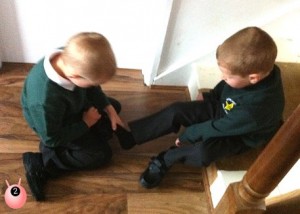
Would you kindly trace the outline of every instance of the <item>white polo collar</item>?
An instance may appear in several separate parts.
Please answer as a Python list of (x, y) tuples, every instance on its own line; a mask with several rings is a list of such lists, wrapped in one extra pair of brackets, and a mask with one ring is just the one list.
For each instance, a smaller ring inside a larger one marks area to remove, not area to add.
[(75, 84), (74, 84), (70, 81), (60, 76), (55, 70), (51, 64), (50, 61), (55, 55), (61, 52), (62, 52), (62, 50), (58, 50), (60, 49), (53, 51), (49, 54), (45, 56), (44, 62), (44, 66), (45, 72), (49, 79), (50, 79), (62, 87), (68, 90), (73, 91), (75, 87)]

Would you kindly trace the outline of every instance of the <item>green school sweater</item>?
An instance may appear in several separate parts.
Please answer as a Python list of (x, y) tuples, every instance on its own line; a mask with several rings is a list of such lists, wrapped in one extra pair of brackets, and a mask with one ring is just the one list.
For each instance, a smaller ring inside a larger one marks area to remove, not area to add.
[(269, 141), (279, 128), (282, 121), (282, 115), (284, 107), (284, 95), (279, 67), (274, 66), (274, 68), (268, 77), (254, 85), (240, 89), (236, 89), (231, 87), (222, 80), (211, 92), (204, 94), (204, 100), (213, 97), (221, 102), (222, 115), (221, 118), (209, 120), (205, 122), (197, 124), (187, 127), (184, 133), (179, 138), (181, 142), (188, 142), (193, 143), (215, 137), (240, 136), (245, 144), (251, 147), (256, 147)]
[(42, 59), (32, 68), (25, 81), (21, 97), (21, 102), (24, 116), (29, 125), (37, 134), (45, 145), (52, 147), (62, 146), (67, 145), (84, 134), (88, 131), (88, 127), (82, 119), (83, 112), (91, 106), (96, 106), (100, 110), (109, 104), (109, 102), (106, 96), (102, 91), (100, 87), (83, 88), (75, 87), (74, 90), (69, 90), (64, 88), (48, 78), (43, 65), (44, 59)]

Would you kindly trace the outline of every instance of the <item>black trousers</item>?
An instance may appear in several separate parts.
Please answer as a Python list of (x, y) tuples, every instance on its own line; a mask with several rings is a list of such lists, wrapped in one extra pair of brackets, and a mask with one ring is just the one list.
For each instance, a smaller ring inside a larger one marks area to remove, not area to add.
[[(154, 114), (129, 123), (129, 126), (135, 139), (138, 144), (141, 144), (159, 137), (173, 132), (177, 133), (182, 125), (186, 127), (212, 119), (218, 119), (224, 115), (221, 105), (217, 100), (210, 100), (208, 101), (176, 102)], [(209, 165), (212, 162), (224, 157), (241, 153), (250, 149), (250, 148), (243, 143), (239, 136), (229, 136), (231, 137), (213, 138), (200, 142), (170, 149), (166, 151), (164, 158), (167, 166), (170, 166), (180, 160), (186, 164), (200, 167)]]
[[(101, 119), (93, 126), (89, 130), (86, 134), (79, 138), (74, 141), (65, 147), (60, 147), (52, 148), (45, 146), (41, 141), (40, 146), (40, 150), (42, 154), (45, 168), (49, 173), (55, 177), (66, 171), (74, 170), (91, 169), (97, 168), (102, 166), (110, 161), (112, 156), (112, 151), (107, 141), (112, 137), (113, 132), (111, 127), (111, 123), (108, 116), (105, 112), (101, 112)], [(108, 98), (110, 102), (118, 113), (121, 111), (121, 104), (116, 100), (112, 98)]]

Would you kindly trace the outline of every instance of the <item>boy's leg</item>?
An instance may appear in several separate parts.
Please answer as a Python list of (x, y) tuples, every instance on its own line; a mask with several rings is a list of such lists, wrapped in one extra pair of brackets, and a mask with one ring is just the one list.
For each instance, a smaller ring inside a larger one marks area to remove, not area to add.
[[(45, 146), (41, 144), (41, 150), (43, 154), (43, 159), (44, 163), (48, 170), (51, 170), (51, 168), (55, 168), (61, 170), (70, 170), (91, 169), (100, 167), (110, 161), (112, 156), (112, 151), (110, 147), (107, 142), (107, 138), (112, 134), (111, 123), (106, 113), (102, 112), (103, 116), (96, 126), (91, 128), (89, 132), (83, 136), (73, 142), (67, 147), (61, 147), (53, 149)], [(118, 114), (121, 110), (121, 105), (116, 99), (109, 97), (109, 100), (111, 104), (115, 109)]]
[(246, 145), (245, 145), (239, 137), (227, 137), (225, 138), (213, 138), (206, 141), (197, 143), (192, 145), (188, 145), (169, 150), (168, 150), (164, 156), (164, 161), (166, 162), (166, 166), (168, 167), (172, 166), (175, 162), (180, 161), (185, 164), (198, 167), (207, 166), (211, 163), (220, 159), (226, 157), (242, 153), (252, 148)]
[(196, 144), (179, 147), (173, 147), (166, 151), (161, 153), (156, 157), (152, 158), (147, 169), (142, 174), (140, 180), (141, 185), (147, 188), (152, 188), (157, 186), (160, 182), (170, 167), (175, 163), (179, 161), (183, 162), (185, 164), (198, 167), (207, 166), (212, 162), (225, 157), (234, 155), (242, 153), (251, 149), (243, 143), (239, 137), (232, 137), (228, 138), (218, 138), (210, 139), (204, 142), (201, 142)]
[[(111, 122), (106, 112), (102, 111), (101, 114), (102, 115), (100, 120), (90, 129), (99, 136), (99, 138), (103, 139), (107, 141), (112, 138), (112, 136), (114, 132), (111, 127)], [(119, 125), (117, 125), (117, 129), (115, 130), (115, 134), (116, 134), (119, 140), (119, 142), (122, 148), (127, 150), (128, 149), (132, 148), (135, 144), (134, 140), (131, 134), (124, 128)], [(119, 114), (121, 110), (121, 106), (120, 102), (113, 98), (110, 97), (108, 98), (111, 104), (114, 108), (118, 114)]]
[(56, 177), (61, 176), (64, 172), (72, 170), (88, 169), (92, 169), (100, 167), (108, 163), (112, 157), (112, 153), (111, 149), (106, 141), (101, 141), (91, 132), (88, 134), (74, 142), (68, 147), (51, 148), (47, 147), (40, 143), (40, 147), (41, 153), (36, 153), (28, 152), (23, 154), (23, 162), (26, 173), (26, 176), (29, 186), (34, 197), (38, 202), (45, 199), (44, 191), (44, 187), (47, 181), (50, 177)]
[(182, 125), (186, 127), (196, 123), (198, 123), (214, 118), (218, 112), (217, 103), (202, 101), (193, 101), (191, 102), (177, 102), (156, 113), (144, 118), (139, 119), (135, 121), (130, 122), (129, 125), (133, 136), (137, 144), (140, 144), (145, 142), (159, 137), (173, 132), (177, 133)]
[(59, 172), (74, 170), (91, 169), (98, 168), (108, 163), (111, 159), (112, 155), (112, 151), (110, 147), (107, 142), (98, 138), (98, 136), (91, 132), (90, 132), (79, 139), (73, 142), (67, 147), (50, 148), (43, 145), (42, 144), (41, 149), (43, 156), (43, 161), (46, 169), (52, 172), (52, 174), (59, 174)]

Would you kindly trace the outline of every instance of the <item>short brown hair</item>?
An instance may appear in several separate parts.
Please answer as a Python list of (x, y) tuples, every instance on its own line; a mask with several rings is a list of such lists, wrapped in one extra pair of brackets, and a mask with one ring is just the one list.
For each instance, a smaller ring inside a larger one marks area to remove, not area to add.
[(98, 79), (102, 77), (110, 77), (114, 75), (116, 71), (116, 62), (114, 54), (112, 49), (107, 39), (102, 35), (98, 33), (92, 32), (82, 32), (71, 37), (68, 41), (63, 51), (62, 56), (64, 61), (72, 66), (83, 76), (89, 79), (94, 80)]
[(277, 48), (275, 43), (269, 34), (257, 27), (248, 27), (239, 31), (231, 36), (222, 43), (217, 49), (216, 56), (219, 64), (230, 70), (233, 74), (237, 74), (243, 76), (254, 73), (266, 73), (271, 71), (274, 65), (277, 54)]

